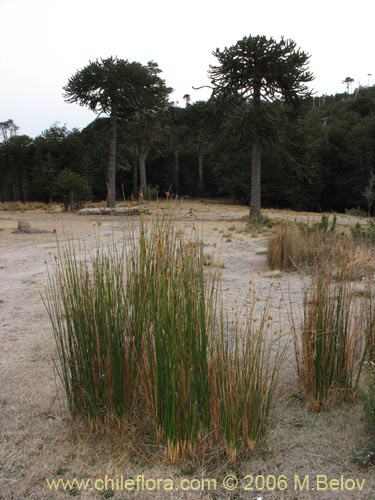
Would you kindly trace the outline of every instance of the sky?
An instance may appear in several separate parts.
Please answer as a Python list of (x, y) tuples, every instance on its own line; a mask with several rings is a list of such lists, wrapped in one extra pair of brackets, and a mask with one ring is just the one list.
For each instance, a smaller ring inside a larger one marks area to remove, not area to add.
[(194, 91), (191, 86), (209, 85), (208, 73), (209, 65), (216, 63), (211, 51), (232, 45), (245, 36), (265, 35), (278, 39), (282, 36), (293, 39), (301, 49), (311, 55), (310, 69), (316, 77), (311, 87), (320, 95), (345, 91), (342, 81), (348, 76), (355, 79), (355, 86), (375, 84), (374, 32), (371, 0), (358, 0), (354, 3), (343, 0), (316, 0), (312, 2), (297, 0), (269, 0), (265, 2), (250, 0), (120, 0), (0, 0), (0, 30), (2, 41), (0, 48), (0, 122), (12, 119), (20, 128), (18, 133), (35, 137), (57, 122), (69, 129), (86, 127), (95, 117), (94, 113), (76, 104), (64, 103), (63, 87), (72, 75), (91, 61), (112, 56), (145, 64), (151, 60), (155, 60), (163, 71), (162, 76), (168, 85), (175, 89), (171, 99), (183, 106), (183, 95), (190, 94), (193, 101), (207, 99), (210, 94), (208, 89)]

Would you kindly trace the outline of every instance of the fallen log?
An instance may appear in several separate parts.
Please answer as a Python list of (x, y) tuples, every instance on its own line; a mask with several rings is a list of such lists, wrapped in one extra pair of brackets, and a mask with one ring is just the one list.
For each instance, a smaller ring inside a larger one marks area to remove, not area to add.
[(86, 208), (79, 210), (79, 215), (135, 215), (139, 215), (143, 213), (148, 213), (149, 211), (147, 207), (141, 206), (134, 206), (132, 207), (123, 207), (111, 208), (107, 207), (91, 208)]

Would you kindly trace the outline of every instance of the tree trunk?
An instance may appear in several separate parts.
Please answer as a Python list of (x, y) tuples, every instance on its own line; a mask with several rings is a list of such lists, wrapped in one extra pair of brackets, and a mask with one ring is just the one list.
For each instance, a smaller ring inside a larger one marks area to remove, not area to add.
[(28, 186), (25, 181), (22, 185), (22, 200), (25, 202), (29, 201), (28, 200)]
[(178, 149), (175, 149), (174, 156), (174, 178), (175, 190), (176, 194), (178, 193), (179, 185), (179, 153)]
[(261, 148), (258, 140), (254, 140), (252, 144), (252, 174), (251, 189), (250, 212), (250, 220), (253, 220), (259, 217), (260, 213), (261, 203)]
[(70, 211), (74, 211), (74, 190), (72, 190), (74, 189), (70, 190)]
[(108, 174), (108, 182), (107, 186), (108, 192), (107, 203), (107, 207), (114, 208), (116, 204), (116, 153), (117, 131), (117, 115), (116, 117), (117, 110), (115, 104), (112, 107), (112, 113), (110, 118), (112, 130), (111, 138), (109, 155)]
[(138, 162), (137, 156), (135, 150), (134, 153), (132, 169), (132, 176), (133, 188), (132, 188), (134, 200), (138, 198), (138, 169), (137, 160)]
[(147, 151), (145, 150), (140, 149), (138, 153), (139, 170), (141, 187), (143, 194), (144, 199), (148, 199), (148, 192), (146, 174), (146, 166), (145, 164), (147, 155)]
[(203, 154), (199, 154), (199, 193), (201, 197), (203, 193), (203, 176), (204, 172), (203, 168)]
[[(252, 221), (260, 216), (261, 202), (261, 144), (259, 135), (256, 125), (255, 127), (252, 145), (252, 176), (251, 187), (250, 210), (250, 221)], [(257, 123), (257, 117), (261, 103), (261, 84), (257, 82), (254, 86), (253, 100), (255, 123)]]

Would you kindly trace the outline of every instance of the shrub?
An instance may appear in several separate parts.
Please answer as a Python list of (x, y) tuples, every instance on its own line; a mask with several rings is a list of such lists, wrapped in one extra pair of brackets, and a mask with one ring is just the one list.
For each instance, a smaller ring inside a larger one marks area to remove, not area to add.
[(359, 217), (366, 217), (367, 215), (367, 213), (359, 207), (355, 208), (345, 209), (345, 214), (347, 215)]
[(57, 199), (63, 202), (65, 211), (72, 211), (78, 208), (82, 207), (83, 202), (91, 199), (92, 195), (87, 179), (76, 173), (65, 168), (58, 176), (53, 186), (53, 193)]
[(266, 215), (261, 214), (256, 218), (254, 219), (249, 221), (246, 226), (246, 231), (249, 232), (261, 232), (274, 226), (274, 222)]
[(160, 187), (157, 185), (151, 186), (153, 185), (148, 185), (147, 190), (148, 199), (151, 200), (158, 200), (159, 198)]

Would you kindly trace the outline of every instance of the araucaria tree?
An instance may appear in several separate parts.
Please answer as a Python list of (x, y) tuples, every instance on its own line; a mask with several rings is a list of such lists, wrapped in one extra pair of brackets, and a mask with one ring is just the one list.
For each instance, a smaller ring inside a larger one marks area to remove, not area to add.
[(295, 106), (303, 99), (311, 95), (311, 92), (306, 84), (314, 79), (313, 75), (308, 70), (308, 63), (310, 56), (296, 47), (296, 43), (292, 40), (287, 40), (283, 38), (279, 41), (263, 36), (248, 36), (238, 41), (235, 45), (223, 50), (216, 49), (212, 54), (218, 59), (219, 65), (210, 67), (210, 74), (214, 97), (230, 103), (246, 101), (246, 115), (250, 117), (252, 134), (252, 171), (250, 209), (250, 220), (259, 217), (261, 205), (261, 161), (262, 139), (269, 126), (269, 119), (267, 115), (268, 108), (267, 104), (278, 100), (288, 105)]
[(107, 182), (108, 194), (107, 203), (108, 207), (114, 207), (116, 202), (116, 158), (117, 124), (119, 119), (130, 119), (138, 113), (155, 112), (165, 107), (167, 103), (167, 98), (172, 89), (166, 87), (164, 80), (158, 76), (159, 70), (156, 63), (152, 62), (145, 66), (139, 63), (110, 57), (92, 62), (72, 76), (64, 88), (64, 99), (70, 103), (74, 102), (87, 107), (99, 114), (104, 114), (110, 117), (111, 129), (111, 134)]

